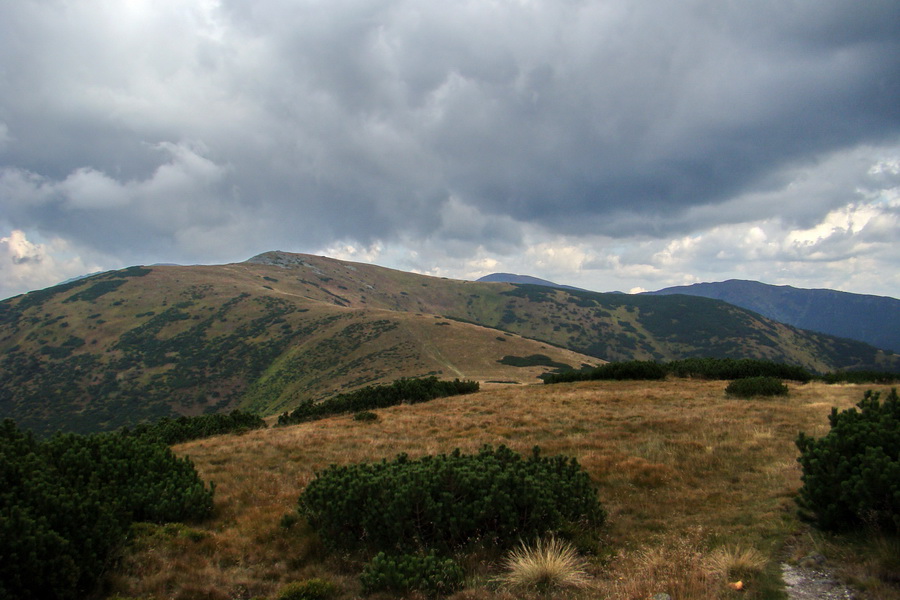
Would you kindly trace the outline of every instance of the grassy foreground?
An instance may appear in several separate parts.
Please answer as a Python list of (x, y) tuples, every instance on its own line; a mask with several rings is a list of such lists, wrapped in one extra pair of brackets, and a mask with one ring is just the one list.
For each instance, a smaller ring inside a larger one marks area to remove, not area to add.
[[(819, 437), (827, 432), (830, 407), (847, 408), (861, 400), (864, 390), (880, 386), (789, 384), (790, 395), (774, 399), (744, 400), (725, 397), (725, 382), (672, 379), (660, 382), (602, 382), (499, 388), (470, 395), (380, 410), (377, 422), (363, 422), (344, 416), (288, 427), (213, 438), (175, 446), (176, 453), (190, 456), (204, 479), (216, 482), (215, 517), (197, 526), (141, 526), (109, 579), (109, 591), (122, 597), (192, 599), (271, 598), (287, 583), (313, 577), (329, 578), (341, 588), (340, 598), (358, 598), (361, 557), (329, 555), (303, 522), (293, 518), (300, 492), (316, 471), (331, 464), (388, 459), (403, 451), (414, 457), (460, 449), (473, 453), (485, 444), (505, 444), (524, 454), (539, 444), (545, 455), (574, 455), (598, 485), (600, 498), (609, 515), (598, 552), (586, 556), (590, 588), (570, 593), (576, 598), (646, 599), (656, 593), (667, 593), (677, 600), (725, 598), (779, 598), (779, 562), (794, 560), (814, 551), (849, 560), (851, 554), (797, 520), (794, 496), (801, 483), (794, 440), (800, 430)], [(461, 560), (471, 576), (466, 588), (451, 599), (522, 598), (528, 594), (498, 585), (503, 556), (484, 551)], [(877, 582), (857, 559), (846, 574), (875, 598), (900, 598), (900, 593)], [(741, 580), (744, 588), (736, 592), (729, 584)]]

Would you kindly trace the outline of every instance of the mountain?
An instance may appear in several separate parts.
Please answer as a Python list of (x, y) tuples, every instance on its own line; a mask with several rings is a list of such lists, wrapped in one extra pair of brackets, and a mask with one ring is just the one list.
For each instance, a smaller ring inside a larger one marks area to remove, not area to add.
[(559, 284), (546, 280), (526, 275), (521, 275), (506, 273), (492, 273), (476, 280), (477, 282), (500, 283), (508, 283), (536, 285), (564, 289), (583, 291), (585, 290), (571, 286)]
[(888, 297), (857, 294), (825, 289), (804, 289), (787, 286), (775, 286), (754, 281), (738, 280), (729, 280), (717, 283), (701, 283), (667, 288), (646, 294), (657, 295), (682, 294), (722, 300), (754, 311), (771, 319), (792, 325), (796, 327), (861, 341), (879, 348), (900, 352), (900, 300)]
[(852, 368), (900, 370), (900, 358), (859, 342), (804, 331), (721, 301), (689, 296), (638, 296), (587, 292), (539, 286), (450, 280), (309, 255), (269, 252), (242, 263), (224, 265), (135, 267), (109, 272), (0, 301), (0, 414), (38, 432), (106, 430), (166, 416), (244, 409), (268, 416), (295, 407), (302, 399), (323, 399), (335, 394), (404, 377), (432, 375), (492, 382), (537, 382), (541, 373), (614, 360), (643, 359), (669, 360), (693, 356), (750, 357), (795, 363), (816, 371)]

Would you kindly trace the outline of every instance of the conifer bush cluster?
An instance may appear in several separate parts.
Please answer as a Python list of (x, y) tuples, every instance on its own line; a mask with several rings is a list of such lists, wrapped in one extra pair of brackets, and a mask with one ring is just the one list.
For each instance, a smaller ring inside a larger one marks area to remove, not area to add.
[(600, 380), (661, 380), (669, 375), (686, 378), (690, 377), (714, 380), (732, 380), (755, 377), (767, 377), (806, 382), (812, 380), (812, 375), (802, 367), (769, 361), (752, 359), (710, 358), (692, 358), (662, 363), (651, 361), (628, 361), (608, 363), (592, 369), (551, 374), (544, 377), (544, 382), (550, 384), (577, 381)]
[(768, 377), (805, 383), (811, 381), (812, 374), (800, 366), (758, 359), (706, 358), (690, 358), (668, 362), (665, 366), (668, 372), (677, 377), (692, 377), (713, 380), (732, 380), (755, 377)]
[(830, 431), (823, 437), (816, 439), (801, 433), (796, 442), (801, 454), (798, 460), (803, 471), (799, 502), (802, 507), (812, 512), (819, 526), (829, 530), (843, 530), (869, 526), (900, 534), (900, 400), (894, 388), (882, 403), (879, 392), (867, 391), (856, 407), (841, 411), (834, 409), (829, 417)]
[(825, 383), (835, 384), (833, 383), (876, 384), (890, 384), (900, 382), (900, 373), (866, 370), (858, 371), (838, 371), (822, 375), (821, 378)]
[(452, 558), (441, 557), (432, 551), (427, 553), (393, 555), (382, 552), (378, 553), (365, 567), (360, 577), (363, 594), (369, 594), (380, 591), (405, 594), (415, 590), (431, 595), (446, 595), (462, 587), (464, 580), (464, 571)]
[(568, 371), (544, 376), (544, 383), (548, 384), (578, 381), (603, 380), (663, 380), (667, 374), (666, 368), (662, 364), (652, 361), (625, 361), (623, 362), (610, 362), (595, 368), (581, 371)]
[(0, 426), (0, 589), (0, 598), (34, 599), (86, 597), (92, 592), (114, 549), (123, 542), (131, 522), (140, 520), (158, 522), (200, 519), (211, 514), (213, 490), (203, 484), (189, 459), (179, 459), (165, 446), (147, 439), (117, 434), (100, 434), (91, 436), (59, 435), (41, 443), (8, 418)]
[(370, 386), (334, 397), (320, 402), (306, 401), (290, 413), (286, 412), (279, 416), (278, 425), (283, 426), (340, 414), (355, 413), (393, 406), (405, 403), (411, 404), (429, 401), (438, 398), (477, 392), (479, 388), (479, 382), (461, 380), (443, 381), (434, 376), (423, 378), (402, 379), (386, 385)]
[(480, 540), (504, 548), (521, 539), (538, 537), (549, 531), (599, 526), (605, 520), (605, 515), (589, 477), (574, 459), (541, 456), (538, 447), (528, 459), (502, 445), (496, 449), (486, 446), (476, 454), (452, 453), (412, 460), (402, 453), (395, 460), (342, 466), (334, 465), (316, 475), (299, 498), (299, 510), (326, 543), (339, 548), (408, 553), (426, 550), (450, 552)]
[(235, 410), (229, 413), (212, 414), (189, 417), (183, 416), (175, 419), (165, 418), (151, 424), (140, 424), (130, 431), (131, 435), (143, 437), (168, 445), (224, 434), (258, 429), (267, 427), (265, 421), (260, 417), (250, 413)]

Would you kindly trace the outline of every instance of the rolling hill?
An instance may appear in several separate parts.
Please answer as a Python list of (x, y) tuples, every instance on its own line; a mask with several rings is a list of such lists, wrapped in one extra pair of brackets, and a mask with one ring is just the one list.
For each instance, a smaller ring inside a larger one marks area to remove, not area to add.
[(269, 415), (292, 408), (305, 399), (320, 399), (367, 385), (424, 375), (492, 382), (527, 383), (552, 370), (598, 364), (604, 360), (652, 359), (669, 360), (693, 356), (750, 357), (789, 362), (817, 371), (852, 368), (900, 369), (900, 359), (861, 343), (797, 329), (721, 301), (685, 296), (639, 296), (604, 294), (527, 285), (455, 281), (309, 255), (269, 252), (242, 263), (211, 266), (168, 266), (136, 267), (100, 274), (0, 302), (0, 417), (12, 417), (23, 426), (45, 434), (58, 430), (91, 431), (111, 429), (168, 416), (241, 409)]
[(701, 283), (685, 286), (670, 287), (646, 294), (659, 295), (682, 294), (717, 299), (755, 311), (771, 319), (792, 325), (796, 327), (861, 341), (883, 349), (900, 352), (900, 300), (888, 297), (850, 293), (826, 289), (803, 289), (790, 286), (775, 286), (754, 281), (738, 280), (730, 280), (716, 283)]

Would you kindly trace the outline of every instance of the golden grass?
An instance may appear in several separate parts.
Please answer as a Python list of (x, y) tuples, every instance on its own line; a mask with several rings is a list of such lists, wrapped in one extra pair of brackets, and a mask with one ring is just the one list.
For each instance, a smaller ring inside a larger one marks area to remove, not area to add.
[[(128, 596), (164, 598), (270, 596), (286, 582), (321, 576), (336, 582), (348, 599), (360, 592), (356, 578), (361, 566), (350, 557), (329, 555), (301, 521), (285, 529), (281, 517), (295, 511), (298, 496), (317, 471), (333, 463), (381, 460), (405, 451), (412, 457), (461, 449), (471, 453), (485, 444), (505, 444), (525, 454), (538, 444), (545, 454), (575, 456), (597, 484), (601, 500), (609, 514), (601, 549), (587, 567), (597, 586), (583, 598), (644, 598), (663, 591), (675, 598), (729, 598), (728, 575), (709, 563), (717, 548), (742, 547), (761, 553), (769, 564), (776, 564), (787, 537), (803, 527), (796, 519), (794, 497), (801, 483), (794, 440), (799, 431), (821, 436), (828, 431), (827, 415), (833, 405), (844, 409), (861, 400), (865, 386), (792, 385), (789, 397), (761, 400), (740, 400), (724, 397), (725, 382), (670, 380), (663, 382), (597, 382), (493, 389), (476, 394), (381, 410), (376, 423), (361, 423), (347, 416), (294, 426), (196, 441), (175, 447), (177, 453), (190, 456), (204, 479), (216, 482), (215, 518), (193, 527), (205, 535), (162, 537), (144, 545), (140, 540), (126, 555), (110, 582), (112, 591)], [(454, 598), (509, 598), (509, 594), (486, 583), (498, 570), (489, 558), (482, 567), (486, 573)], [(762, 597), (752, 582), (743, 593), (746, 598)]]
[(509, 553), (503, 562), (504, 572), (498, 580), (507, 587), (544, 592), (562, 591), (571, 588), (588, 588), (591, 584), (591, 580), (586, 571), (586, 564), (572, 545), (552, 536), (545, 539), (538, 539), (532, 546), (523, 542)]

